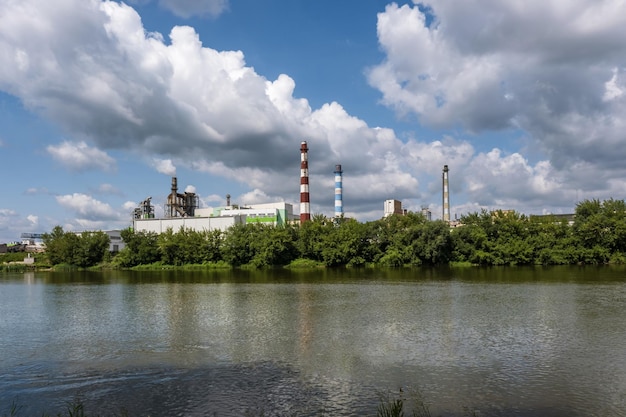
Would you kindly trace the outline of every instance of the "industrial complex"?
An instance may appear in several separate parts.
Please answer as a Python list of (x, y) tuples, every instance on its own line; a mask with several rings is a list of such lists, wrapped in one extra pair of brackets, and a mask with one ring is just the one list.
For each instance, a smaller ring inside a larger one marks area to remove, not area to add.
[[(156, 218), (150, 197), (144, 200), (133, 212), (133, 227), (135, 231), (162, 233), (170, 229), (175, 231), (185, 228), (196, 230), (220, 230), (224, 231), (237, 224), (261, 223), (271, 225), (283, 225), (295, 223), (303, 223), (311, 219), (310, 206), (309, 176), (308, 161), (308, 145), (306, 141), (302, 141), (300, 145), (300, 211), (298, 216), (293, 213), (293, 206), (285, 202), (243, 205), (230, 204), (230, 195), (226, 195), (226, 206), (215, 208), (199, 208), (199, 198), (194, 192), (178, 193), (177, 177), (172, 177), (171, 188), (164, 207), (164, 218)], [(334, 217), (339, 218), (344, 217), (343, 200), (343, 172), (341, 164), (337, 164), (334, 171), (335, 183)], [(443, 167), (443, 212), (442, 217), (445, 221), (450, 222), (450, 212), (448, 174), (448, 165)], [(383, 217), (394, 214), (407, 214), (399, 200), (386, 200), (384, 204)], [(421, 212), (430, 221), (431, 213), (426, 205)]]
[[(259, 223), (271, 225), (284, 225), (298, 222), (302, 223), (311, 219), (310, 206), (308, 164), (308, 148), (306, 140), (301, 142), (300, 209), (299, 216), (293, 214), (293, 205), (283, 202), (243, 205), (230, 204), (230, 195), (226, 195), (226, 206), (215, 208), (198, 208), (199, 197), (194, 193), (190, 192), (178, 193), (177, 177), (172, 177), (171, 191), (167, 198), (164, 218), (155, 218), (154, 209), (149, 196), (133, 212), (133, 227), (135, 231), (162, 233), (169, 229), (176, 231), (185, 228), (196, 230), (220, 230), (224, 231), (233, 226), (240, 224)], [(341, 189), (336, 192), (336, 209), (341, 206)], [(342, 170), (338, 164), (339, 176)], [(338, 182), (341, 188), (341, 178)]]
[[(311, 220), (308, 159), (308, 144), (303, 140), (300, 145), (300, 214), (294, 214), (292, 204), (281, 202), (243, 205), (231, 204), (230, 195), (226, 195), (226, 206), (214, 208), (199, 208), (199, 196), (194, 192), (179, 192), (177, 176), (171, 177), (171, 189), (164, 205), (164, 218), (156, 218), (151, 196), (146, 198), (132, 212), (132, 227), (137, 232), (153, 232), (159, 234), (169, 230), (177, 231), (182, 228), (186, 229), (210, 231), (215, 230), (225, 231), (230, 227), (241, 224), (259, 223), (277, 226), (296, 223), (301, 223)], [(334, 172), (335, 179), (334, 202), (334, 218), (344, 217), (343, 196), (343, 172), (341, 164), (336, 164)], [(448, 166), (444, 164), (442, 178), (443, 209), (442, 219), (452, 225), (450, 213)], [(402, 215), (407, 213), (398, 199), (384, 200), (383, 218), (394, 214)], [(111, 251), (116, 252), (124, 247), (124, 243), (121, 239), (119, 230), (106, 231), (111, 240)], [(427, 206), (422, 206), (421, 212), (427, 220), (431, 220), (432, 214)], [(23, 245), (34, 244), (24, 239)], [(9, 247), (1, 247), (0, 251), (8, 251)], [(21, 237), (33, 237), (32, 233)]]

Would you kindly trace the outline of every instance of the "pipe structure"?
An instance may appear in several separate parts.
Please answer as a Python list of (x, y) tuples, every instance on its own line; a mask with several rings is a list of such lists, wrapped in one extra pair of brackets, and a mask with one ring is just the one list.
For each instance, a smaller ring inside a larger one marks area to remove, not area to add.
[(335, 168), (334, 175), (335, 173), (335, 218), (339, 218), (343, 215), (342, 192), (342, 167), (339, 163)]
[(178, 193), (177, 184), (177, 178), (172, 176), (171, 193), (168, 195), (165, 210), (165, 216), (169, 218), (178, 217), (194, 217), (195, 209), (198, 207), (199, 199), (196, 193), (184, 192), (184, 194)]
[(449, 173), (448, 165), (444, 165), (443, 170), (442, 176), (443, 198), (443, 208), (442, 219), (446, 222), (450, 222), (450, 211), (449, 188), (449, 184), (448, 171)]
[(310, 206), (309, 185), (308, 162), (308, 149), (306, 141), (302, 141), (300, 149), (301, 153), (301, 168), (300, 191), (300, 224), (310, 220)]
[(166, 212), (167, 217), (177, 217), (177, 209), (179, 209), (178, 198), (177, 181), (177, 177), (171, 177), (171, 191), (169, 195), (167, 201), (167, 214)]

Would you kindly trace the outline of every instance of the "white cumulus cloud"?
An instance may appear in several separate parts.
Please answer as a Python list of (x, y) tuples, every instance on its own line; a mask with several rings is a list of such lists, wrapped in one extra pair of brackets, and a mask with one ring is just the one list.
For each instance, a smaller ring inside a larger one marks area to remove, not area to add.
[(160, 173), (170, 176), (176, 176), (176, 168), (173, 163), (171, 159), (163, 159), (153, 158), (153, 164), (154, 168)]
[(50, 145), (46, 148), (48, 153), (56, 160), (69, 169), (79, 171), (90, 170), (88, 169), (112, 170), (115, 166), (115, 160), (104, 152), (96, 148), (90, 147), (84, 142), (75, 143), (66, 141), (58, 145)]
[(108, 204), (100, 201), (88, 195), (80, 193), (74, 193), (72, 194), (56, 196), (57, 203), (66, 209), (73, 211), (80, 219), (91, 220), (117, 220), (119, 217), (119, 212), (115, 210)]
[[(27, 1), (3, 2), (0, 8), (0, 88), (63, 129), (73, 140), (48, 146), (47, 151), (56, 160), (72, 170), (112, 169), (116, 161), (106, 152), (116, 150), (138, 154), (159, 172), (175, 176), (177, 164), (244, 184), (253, 190), (240, 199), (296, 199), (299, 191), (299, 143), (308, 141), (310, 178), (314, 207), (333, 207), (333, 165), (343, 164), (345, 206), (355, 213), (373, 214), (386, 198), (406, 199), (414, 206), (439, 200), (441, 168), (450, 165), (452, 193), (467, 193), (475, 200), (465, 206), (500, 204), (538, 207), (547, 203), (571, 207), (579, 191), (623, 192), (623, 161), (626, 156), (626, 102), (624, 72), (626, 65), (626, 15), (623, 0), (528, 1), (518, 8), (517, 3), (494, 0), (457, 1), (453, 0), (426, 1), (414, 6), (390, 4), (378, 16), (377, 33), (384, 60), (368, 69), (367, 79), (380, 93), (384, 104), (431, 127), (457, 128), (458, 136), (400, 139), (394, 129), (371, 127), (366, 121), (349, 114), (341, 104), (333, 101), (312, 109), (307, 99), (294, 96), (296, 81), (285, 73), (269, 80), (246, 63), (244, 51), (219, 51), (204, 43), (192, 27), (176, 26), (167, 34), (147, 32), (138, 13), (126, 3), (94, 0), (61, 0), (53, 2)], [(475, 132), (506, 132), (518, 130), (539, 157), (527, 158), (522, 150), (477, 152), (478, 145), (468, 139)], [(119, 216), (116, 209), (83, 193), (57, 196), (58, 204), (79, 215), (84, 225)], [(180, 16), (217, 15), (227, 10), (227, 1), (160, 1)]]
[(626, 66), (626, 5), (620, 0), (583, 1), (529, 0), (520, 8), (516, 3), (491, 0), (478, 0), (467, 2), (442, 0), (424, 2), (414, 6), (390, 4), (378, 17), (378, 38), (386, 57), (383, 62), (369, 69), (368, 82), (382, 93), (382, 102), (403, 114), (416, 114), (423, 123), (434, 126), (462, 126), (473, 132), (519, 128), (527, 132), (560, 169), (573, 161), (584, 160), (594, 163), (622, 160), (626, 155), (624, 125), (626, 98), (622, 95), (623, 71)]

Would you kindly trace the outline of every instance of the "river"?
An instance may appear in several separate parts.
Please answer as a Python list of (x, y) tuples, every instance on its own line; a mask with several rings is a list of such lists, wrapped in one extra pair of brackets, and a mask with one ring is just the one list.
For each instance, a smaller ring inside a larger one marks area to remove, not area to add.
[(269, 271), (55, 272), (0, 273), (0, 416), (8, 415), (12, 404), (20, 405), (20, 416), (61, 413), (68, 402), (81, 400), (88, 415), (179, 416), (375, 416), (381, 397), (402, 395), (409, 405), (423, 400), (433, 416), (490, 416), (551, 417), (626, 416), (626, 267), (507, 267), (503, 268), (445, 268), (441, 269)]

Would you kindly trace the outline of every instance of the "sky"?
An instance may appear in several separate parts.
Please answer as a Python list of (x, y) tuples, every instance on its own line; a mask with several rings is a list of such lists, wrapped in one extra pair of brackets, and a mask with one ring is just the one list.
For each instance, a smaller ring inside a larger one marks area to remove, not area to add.
[(381, 218), (385, 199), (398, 199), (408, 211), (429, 207), (435, 220), (442, 217), (442, 168), (448, 164), (452, 218), (483, 210), (515, 210), (523, 214), (572, 213), (580, 200), (626, 198), (626, 2), (622, 0), (428, 0), (424, 2), (249, 0), (132, 0), (125, 2), (90, 0), (0, 0), (0, 171), (3, 181), (0, 202), (0, 242), (19, 241), (21, 233), (46, 233), (59, 224), (67, 231), (104, 230), (130, 227), (132, 209), (149, 196), (160, 216), (174, 175), (181, 191), (197, 192), (201, 207), (224, 206), (227, 193), (237, 205), (286, 201), (299, 213), (300, 142), (308, 141), (312, 214), (334, 215), (334, 165), (342, 164), (344, 214), (363, 222)]

